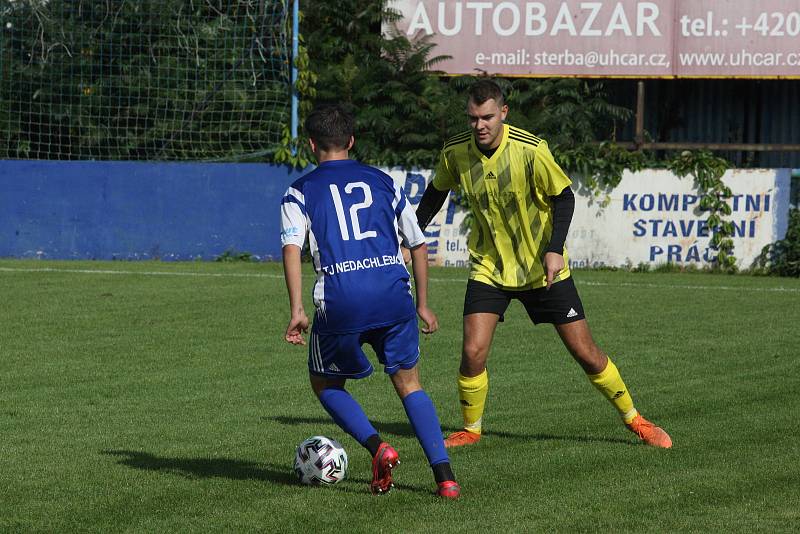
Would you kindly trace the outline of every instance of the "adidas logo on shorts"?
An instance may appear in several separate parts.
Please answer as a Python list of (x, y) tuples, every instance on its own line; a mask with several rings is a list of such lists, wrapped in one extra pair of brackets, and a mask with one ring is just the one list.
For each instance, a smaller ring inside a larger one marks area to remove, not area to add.
[(329, 370), (336, 372), (340, 372), (340, 370), (335, 364), (331, 364), (330, 366), (329, 364)]
[(579, 314), (573, 309), (575, 308), (570, 308), (570, 309), (566, 316), (568, 318), (576, 317)]

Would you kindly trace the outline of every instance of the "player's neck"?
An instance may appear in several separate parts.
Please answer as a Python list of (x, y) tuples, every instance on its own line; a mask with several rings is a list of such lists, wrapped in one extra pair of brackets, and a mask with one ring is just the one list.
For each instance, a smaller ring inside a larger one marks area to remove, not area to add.
[(315, 155), (317, 160), (320, 164), (328, 161), (332, 161), (349, 160), (349, 150), (336, 150), (334, 151), (318, 151)]

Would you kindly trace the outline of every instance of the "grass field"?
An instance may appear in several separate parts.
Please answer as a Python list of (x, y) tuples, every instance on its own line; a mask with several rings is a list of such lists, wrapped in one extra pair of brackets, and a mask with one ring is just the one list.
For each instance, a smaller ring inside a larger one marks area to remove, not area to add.
[[(380, 371), (350, 388), (382, 433), (400, 452), (403, 462), (396, 472), (396, 491), (379, 498), (368, 494), (369, 460), (366, 451), (331, 423), (307, 386), (306, 352), (281, 340), (288, 314), (281, 270), (278, 264), (44, 262), (3, 260), (0, 269), (0, 531), (456, 532), (631, 531), (797, 532), (800, 528), (800, 280), (731, 276), (580, 271), (575, 276), (596, 340), (616, 361), (642, 413), (668, 430), (676, 445), (669, 451), (641, 446), (573, 363), (548, 325), (532, 327), (519, 303), (514, 303), (498, 332), (490, 361), (491, 384), (483, 439), (478, 445), (452, 451), (451, 461), (463, 487), (463, 499), (444, 503), (434, 498), (432, 476), (387, 378)], [(466, 271), (433, 269), (430, 300), (440, 319), (442, 331), (421, 341), (423, 382), (437, 407), (446, 432), (460, 423), (455, 386), (461, 335), (461, 308)], [(351, 456), (348, 479), (333, 488), (309, 488), (298, 485), (290, 468), (296, 443), (315, 433), (339, 438)]]

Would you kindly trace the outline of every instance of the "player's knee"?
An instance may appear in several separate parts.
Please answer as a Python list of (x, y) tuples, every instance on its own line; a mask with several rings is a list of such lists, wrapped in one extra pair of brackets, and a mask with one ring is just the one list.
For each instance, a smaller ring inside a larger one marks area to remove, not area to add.
[(484, 370), (486, 366), (486, 357), (488, 353), (488, 350), (476, 350), (469, 352), (465, 349), (462, 355), (462, 359), (459, 371), (461, 375), (468, 377), (472, 377), (480, 375)]
[(336, 388), (343, 389), (346, 379), (330, 378), (314, 375), (309, 375), (311, 388), (317, 398), (321, 395), (322, 391), (328, 388)]
[(485, 362), (489, 347), (482, 344), (474, 343), (465, 343), (462, 349), (462, 362), (469, 362), (470, 364), (474, 364), (482, 362)]
[(395, 373), (391, 375), (391, 380), (398, 395), (401, 399), (414, 392), (422, 389), (417, 368), (416, 366), (411, 369), (398, 369)]
[(403, 384), (405, 385), (395, 387), (398, 396), (401, 400), (414, 392), (422, 390), (421, 386), (418, 383), (414, 385)]
[(581, 350), (575, 354), (575, 358), (584, 370), (589, 374), (597, 374), (602, 372), (606, 366), (608, 361), (607, 357), (596, 345), (592, 344), (589, 346), (581, 347)]

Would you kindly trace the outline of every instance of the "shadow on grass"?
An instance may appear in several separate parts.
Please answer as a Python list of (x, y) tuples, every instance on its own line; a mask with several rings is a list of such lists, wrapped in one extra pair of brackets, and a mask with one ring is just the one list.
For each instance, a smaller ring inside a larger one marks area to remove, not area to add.
[(218, 477), (239, 480), (250, 480), (267, 481), (280, 484), (297, 485), (297, 479), (289, 466), (280, 466), (263, 463), (224, 458), (179, 458), (161, 457), (147, 452), (120, 450), (102, 450), (102, 454), (119, 457), (118, 463), (131, 468), (168, 473), (189, 478), (213, 478)]
[[(585, 442), (612, 443), (630, 445), (639, 445), (635, 440), (619, 438), (600, 437), (580, 435), (561, 435), (540, 433), (536, 434), (529, 434), (500, 431), (483, 431), (482, 436), (487, 437), (498, 437), (516, 440)], [(309, 417), (283, 416), (262, 417), (263, 421), (272, 421), (286, 425), (308, 425), (317, 426), (325, 424), (335, 424), (331, 419), (319, 417), (315, 418)], [(380, 434), (389, 434), (399, 436), (416, 437), (409, 423), (371, 421)], [(445, 426), (441, 429), (446, 433), (462, 430), (460, 427)]]
[[(298, 487), (305, 487), (299, 481), (289, 465), (279, 465), (262, 462), (254, 462), (225, 458), (179, 458), (161, 457), (144, 451), (112, 450), (102, 450), (101, 454), (119, 457), (118, 464), (135, 469), (166, 473), (191, 479), (214, 478), (224, 478), (236, 480), (252, 480)], [(332, 490), (363, 494), (369, 494), (367, 487), (370, 481), (368, 478), (354, 477), (348, 472), (347, 480), (333, 487)], [(396, 488), (406, 491), (427, 492), (423, 489), (396, 483)]]
[[(278, 416), (272, 416), (268, 417), (263, 417), (262, 420), (267, 421), (273, 421), (285, 425), (305, 425), (318, 426), (327, 424), (336, 426), (334, 422), (331, 418), (316, 417)], [(408, 422), (382, 422), (369, 419), (380, 434), (389, 434), (399, 436), (415, 437), (413, 430)]]

